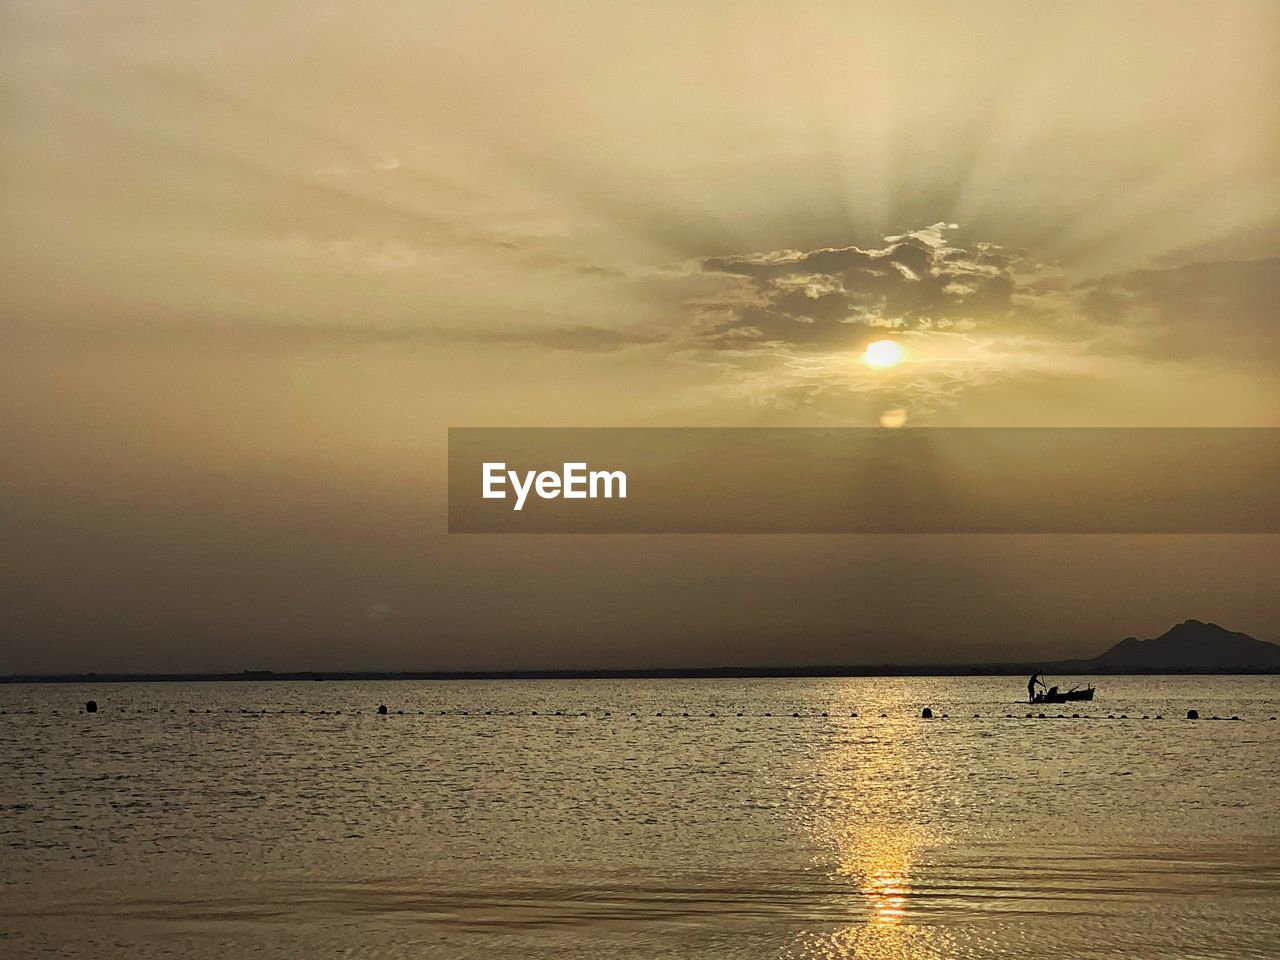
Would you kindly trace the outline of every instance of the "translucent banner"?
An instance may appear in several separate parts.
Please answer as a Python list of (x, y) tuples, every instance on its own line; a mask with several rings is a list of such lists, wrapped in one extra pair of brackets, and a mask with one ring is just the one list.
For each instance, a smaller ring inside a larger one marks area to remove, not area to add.
[(804, 429), (653, 428), (454, 428), (449, 431), (449, 530), (460, 533), (1280, 533), (1280, 428), (1097, 429), (1089, 428)]

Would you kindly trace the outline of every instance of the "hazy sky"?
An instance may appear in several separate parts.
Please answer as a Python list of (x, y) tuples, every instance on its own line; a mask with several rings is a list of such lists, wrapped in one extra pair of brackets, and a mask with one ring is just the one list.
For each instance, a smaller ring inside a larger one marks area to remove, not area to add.
[[(825, 662), (1072, 654), (1197, 616), (1280, 642), (1280, 537), (451, 537), (444, 532), (444, 444), (449, 425), (875, 425), (886, 413), (909, 425), (1280, 425), (1280, 8), (1271, 2), (935, 3), (147, 3), (0, 2), (0, 671), (91, 669), (394, 668)], [(859, 361), (866, 342), (886, 336), (903, 344), (908, 362), (877, 372)]]

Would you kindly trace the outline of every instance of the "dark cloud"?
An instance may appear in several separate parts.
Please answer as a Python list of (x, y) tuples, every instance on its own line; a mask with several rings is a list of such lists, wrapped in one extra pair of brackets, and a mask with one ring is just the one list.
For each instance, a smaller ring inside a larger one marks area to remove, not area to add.
[(183, 317), (183, 322), (123, 321), (108, 325), (71, 321), (54, 326), (31, 323), (0, 324), (0, 347), (12, 350), (50, 343), (73, 344), (147, 344), (170, 347), (183, 345), (264, 353), (291, 352), (340, 346), (363, 347), (401, 344), (502, 344), (587, 353), (602, 353), (669, 340), (666, 335), (637, 329), (621, 329), (587, 325), (538, 326), (532, 325), (485, 329), (428, 324), (414, 325), (265, 323), (252, 326), (232, 322)]
[(1081, 308), (1088, 320), (1126, 332), (1124, 344), (1137, 353), (1171, 359), (1198, 357), (1276, 360), (1280, 353), (1280, 259), (1196, 263), (1166, 270), (1145, 270), (1105, 277), (1079, 288)]
[(735, 347), (747, 342), (815, 348), (849, 345), (878, 329), (964, 329), (978, 322), (1008, 319), (1015, 306), (1015, 294), (1033, 278), (1019, 275), (1029, 267), (1026, 258), (1006, 252), (994, 244), (978, 244), (969, 249), (948, 245), (944, 233), (954, 226), (941, 223), (900, 236), (888, 237), (884, 248), (866, 249), (857, 246), (705, 258), (699, 263), (703, 271), (743, 278), (746, 284), (728, 297), (701, 303), (702, 337), (708, 344)]
[[(1076, 282), (1033, 253), (981, 242), (963, 245), (951, 241), (953, 225), (941, 223), (889, 238), (878, 249), (854, 246), (708, 257), (696, 262), (696, 276), (720, 279), (721, 286), (688, 299), (686, 332), (672, 336), (672, 346), (720, 369), (723, 381), (742, 402), (783, 411), (805, 410), (807, 415), (865, 418), (866, 408), (891, 405), (909, 410), (913, 419), (955, 406), (971, 391), (1013, 379), (1024, 384), (1063, 378), (1084, 380), (1114, 376), (1114, 359), (1126, 360), (1132, 372), (1150, 364), (1199, 362), (1243, 367), (1273, 366), (1280, 357), (1280, 260), (1199, 263), (1168, 269), (1147, 269)], [(898, 336), (917, 361), (897, 376), (876, 375), (849, 363), (868, 341)]]
[(1279, 354), (1280, 260), (1201, 263), (1163, 270), (1141, 270), (1069, 285), (1058, 270), (1029, 254), (982, 242), (966, 247), (947, 242), (952, 225), (939, 224), (887, 239), (883, 248), (844, 247), (705, 258), (698, 263), (702, 272), (734, 279), (719, 295), (698, 300), (695, 337), (703, 348), (738, 352), (752, 347), (797, 352), (854, 348), (873, 336), (892, 333), (972, 332), (998, 349), (1000, 339), (1025, 337), (1070, 343), (1084, 350), (1175, 360), (1196, 356), (1246, 358)]

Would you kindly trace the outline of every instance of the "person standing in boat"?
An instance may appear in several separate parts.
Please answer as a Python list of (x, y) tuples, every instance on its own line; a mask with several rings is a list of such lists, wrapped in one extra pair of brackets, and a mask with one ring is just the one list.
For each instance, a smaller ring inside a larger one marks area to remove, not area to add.
[(1038, 673), (1033, 673), (1028, 682), (1028, 703), (1035, 703), (1036, 686), (1045, 686)]

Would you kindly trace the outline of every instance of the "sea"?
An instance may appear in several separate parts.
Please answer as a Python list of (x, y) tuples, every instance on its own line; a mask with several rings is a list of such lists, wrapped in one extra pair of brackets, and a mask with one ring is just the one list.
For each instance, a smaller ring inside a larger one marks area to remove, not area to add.
[(1027, 706), (1023, 677), (33, 684), (0, 686), (0, 953), (5, 958), (746, 958), (1233, 958), (1280, 957), (1280, 678), (1258, 676), (1069, 678), (1098, 687), (1093, 703)]

